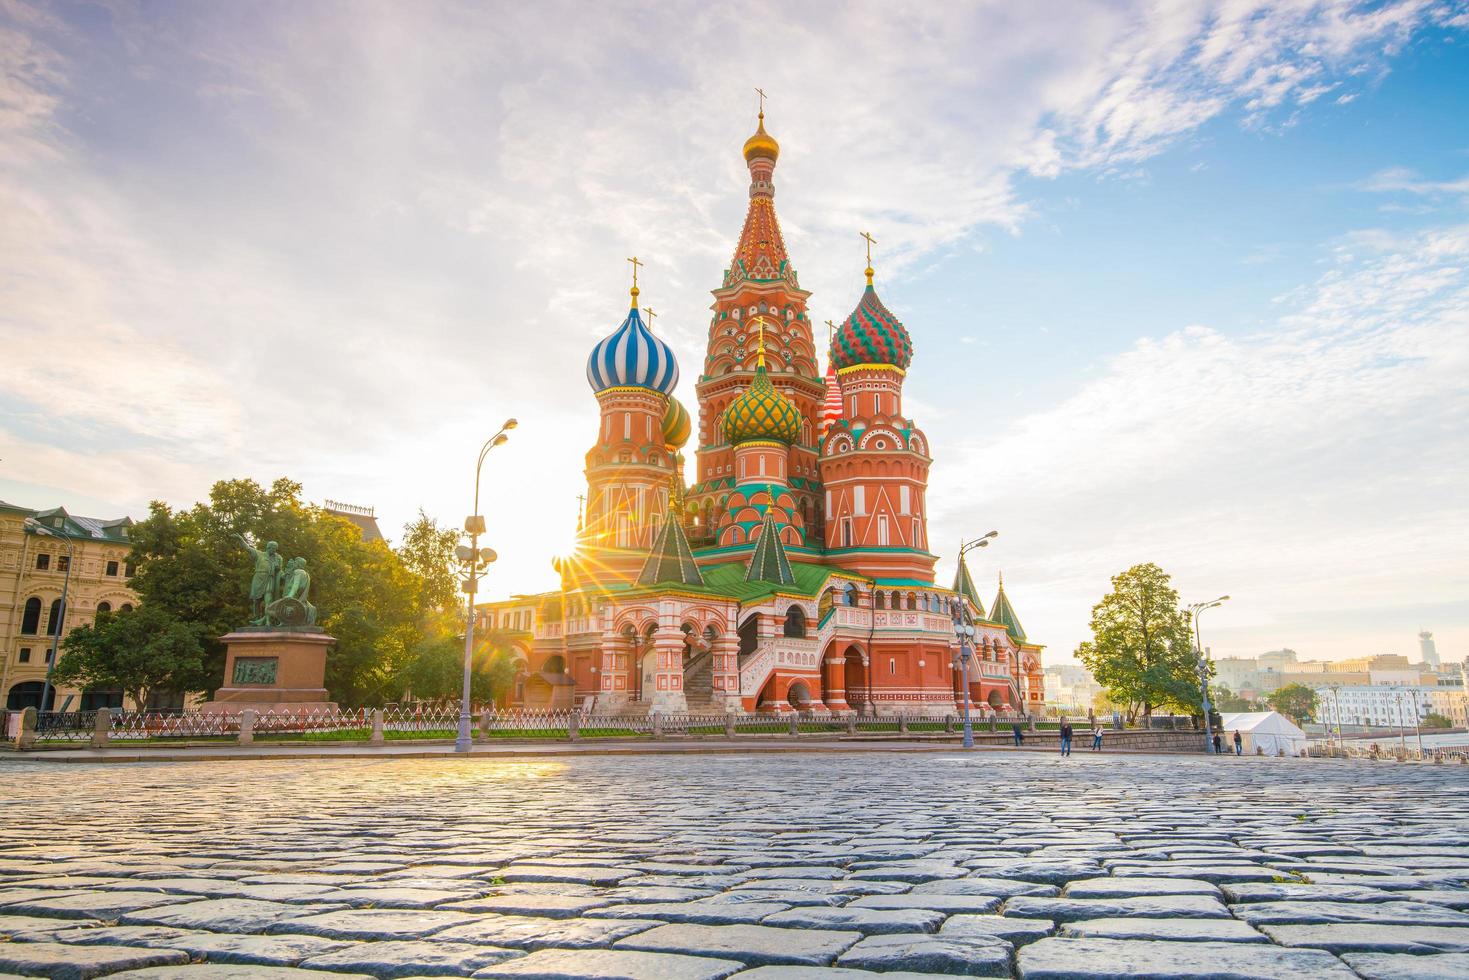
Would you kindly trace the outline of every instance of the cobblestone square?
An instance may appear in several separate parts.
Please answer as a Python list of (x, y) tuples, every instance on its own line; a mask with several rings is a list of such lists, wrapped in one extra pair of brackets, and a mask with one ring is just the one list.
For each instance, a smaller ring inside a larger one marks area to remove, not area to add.
[(61, 977), (426, 977), (858, 978), (871, 976), (1416, 978), (1469, 976), (1469, 767), (1262, 759), (985, 752), (967, 754), (860, 752), (575, 756), (521, 759), (366, 759), (63, 765), (25, 760), (1, 760), (0, 974)]

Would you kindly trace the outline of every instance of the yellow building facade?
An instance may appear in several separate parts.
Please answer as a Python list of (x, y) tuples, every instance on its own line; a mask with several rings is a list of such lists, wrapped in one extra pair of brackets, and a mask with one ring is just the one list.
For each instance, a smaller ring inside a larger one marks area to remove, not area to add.
[[(0, 688), (8, 710), (40, 705), (54, 640), (82, 625), (93, 623), (100, 612), (131, 609), (139, 600), (128, 586), (131, 518), (102, 520), (71, 515), (61, 508), (39, 511), (0, 502), (0, 673)], [(56, 689), (48, 707), (70, 710), (123, 706), (120, 692)], [(67, 596), (63, 623), (61, 600), (64, 588)]]

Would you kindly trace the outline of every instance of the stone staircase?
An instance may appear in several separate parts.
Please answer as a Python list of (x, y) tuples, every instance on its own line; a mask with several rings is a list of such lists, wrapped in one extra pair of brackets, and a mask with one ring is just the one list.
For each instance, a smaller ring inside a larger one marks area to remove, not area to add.
[(701, 713), (722, 712), (723, 707), (714, 705), (712, 683), (712, 653), (708, 650), (693, 657), (684, 670), (684, 692), (690, 713)]

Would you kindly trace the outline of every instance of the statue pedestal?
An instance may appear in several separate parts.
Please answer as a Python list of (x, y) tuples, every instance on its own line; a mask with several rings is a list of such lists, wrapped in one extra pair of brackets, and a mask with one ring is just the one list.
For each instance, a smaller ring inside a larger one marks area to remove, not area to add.
[(227, 646), (224, 686), (214, 692), (213, 699), (200, 706), (201, 712), (278, 711), (337, 711), (337, 705), (329, 700), (324, 684), (326, 656), (335, 639), (318, 628), (292, 630), (271, 628), (238, 630), (220, 638)]

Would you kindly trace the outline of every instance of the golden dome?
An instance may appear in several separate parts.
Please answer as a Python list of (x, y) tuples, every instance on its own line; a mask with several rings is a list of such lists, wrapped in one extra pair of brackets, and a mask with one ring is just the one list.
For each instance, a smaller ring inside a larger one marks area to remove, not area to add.
[(766, 132), (763, 125), (763, 110), (759, 115), (759, 121), (757, 130), (744, 144), (743, 153), (748, 163), (757, 157), (767, 157), (773, 161), (778, 158), (779, 148), (777, 141)]

